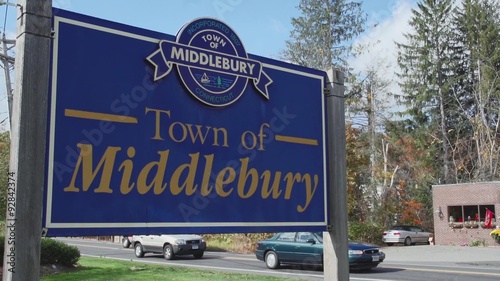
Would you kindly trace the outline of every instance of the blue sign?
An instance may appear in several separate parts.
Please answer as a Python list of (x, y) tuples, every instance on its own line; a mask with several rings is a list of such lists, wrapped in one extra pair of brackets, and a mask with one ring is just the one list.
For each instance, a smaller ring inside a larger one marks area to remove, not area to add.
[(328, 226), (327, 206), (327, 165), (324, 85), (326, 73), (246, 53), (243, 42), (227, 24), (212, 18), (196, 19), (182, 27), (176, 36), (138, 28), (57, 9), (54, 9), (47, 159), (43, 225), (49, 236), (100, 235), (176, 233), (274, 232), (291, 230), (322, 231)]

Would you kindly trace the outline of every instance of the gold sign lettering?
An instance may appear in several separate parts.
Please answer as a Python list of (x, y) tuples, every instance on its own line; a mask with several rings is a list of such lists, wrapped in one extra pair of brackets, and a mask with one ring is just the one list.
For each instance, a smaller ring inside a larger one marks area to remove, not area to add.
[[(184, 195), (193, 197), (198, 190), (204, 198), (214, 192), (221, 197), (237, 196), (242, 199), (246, 199), (258, 197), (262, 199), (275, 200), (280, 199), (289, 200), (295, 195), (299, 194), (305, 201), (297, 206), (297, 212), (304, 212), (308, 207), (317, 189), (319, 179), (317, 175), (265, 170), (260, 172), (257, 168), (250, 167), (250, 158), (240, 158), (237, 167), (225, 167), (218, 171), (213, 171), (214, 154), (204, 155), (197, 153), (189, 154), (189, 161), (176, 167), (169, 167), (173, 172), (170, 178), (166, 178), (165, 174), (168, 164), (170, 150), (157, 151), (157, 159), (146, 164), (142, 167), (135, 167), (134, 160), (136, 150), (133, 146), (126, 149), (127, 159), (120, 163), (116, 163), (118, 153), (122, 151), (122, 147), (108, 146), (95, 167), (93, 167), (94, 151), (92, 144), (80, 144), (76, 146), (81, 150), (69, 184), (63, 191), (68, 192), (86, 192), (92, 189), (96, 193), (108, 193), (119, 192), (124, 195), (136, 192), (142, 195), (150, 193), (157, 195), (167, 192), (173, 196)], [(119, 177), (120, 181), (117, 186), (110, 186), (113, 177)], [(212, 173), (216, 175), (214, 187), (210, 185), (210, 177)], [(135, 168), (140, 170), (136, 179), (132, 177)], [(200, 183), (195, 182), (197, 178), (201, 179)]]

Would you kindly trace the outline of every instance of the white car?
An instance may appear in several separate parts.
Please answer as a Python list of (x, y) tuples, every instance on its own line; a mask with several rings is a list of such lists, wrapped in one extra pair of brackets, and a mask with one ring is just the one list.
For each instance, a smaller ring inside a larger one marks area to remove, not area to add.
[(132, 244), (132, 235), (123, 235), (122, 238), (122, 246), (125, 248), (129, 248)]
[(413, 244), (420, 243), (431, 244), (429, 239), (432, 235), (432, 233), (428, 232), (417, 226), (401, 225), (397, 225), (388, 230), (383, 232), (382, 241), (389, 246), (400, 243), (404, 244), (405, 246), (409, 246)]
[(164, 258), (168, 260), (172, 259), (177, 255), (193, 255), (196, 259), (202, 258), (206, 249), (206, 241), (202, 236), (198, 235), (183, 234), (181, 235), (169, 235), (164, 234), (160, 235), (136, 235), (132, 236), (132, 241), (134, 248), (135, 257), (142, 258), (147, 253), (163, 254)]

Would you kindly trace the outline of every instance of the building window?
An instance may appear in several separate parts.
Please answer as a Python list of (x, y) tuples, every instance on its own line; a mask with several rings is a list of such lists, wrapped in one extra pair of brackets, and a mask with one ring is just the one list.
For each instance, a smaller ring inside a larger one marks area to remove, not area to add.
[[(468, 228), (487, 227), (485, 224), (486, 212), (487, 209), (491, 211), (495, 214), (496, 212), (494, 205), (460, 205), (458, 206), (448, 206), (447, 211), (448, 209), (449, 223), (450, 227), (455, 228), (460, 228), (464, 227), (464, 226)], [(496, 226), (496, 218), (493, 214), (491, 227)]]
[(466, 205), (468, 206), (463, 206), (464, 221), (479, 221), (479, 206), (477, 205)]
[(449, 222), (463, 222), (463, 213), (462, 206), (448, 206)]

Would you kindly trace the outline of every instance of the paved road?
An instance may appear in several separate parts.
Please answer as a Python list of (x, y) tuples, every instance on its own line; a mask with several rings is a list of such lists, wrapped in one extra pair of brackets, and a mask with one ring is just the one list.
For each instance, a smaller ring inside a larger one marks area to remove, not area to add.
[[(417, 245), (407, 247), (403, 246), (383, 247), (382, 249), (386, 254), (386, 260), (375, 269), (369, 272), (351, 272), (350, 281), (402, 281), (420, 281), (424, 280), (441, 281), (495, 281), (500, 280), (500, 247), (472, 247)], [(207, 252), (203, 259), (197, 260), (190, 257), (183, 258), (173, 261), (167, 261), (159, 255), (138, 259), (133, 254), (133, 249), (123, 249), (120, 244), (114, 243), (62, 238), (66, 242), (80, 247), (82, 252), (88, 255), (161, 264), (181, 265), (214, 270), (228, 270), (251, 274), (259, 274), (279, 276), (294, 279), (317, 281), (323, 281), (323, 272), (319, 270), (303, 270), (290, 267), (285, 267), (279, 270), (270, 270), (266, 268), (264, 263), (256, 260), (254, 255), (240, 255), (228, 253)]]

